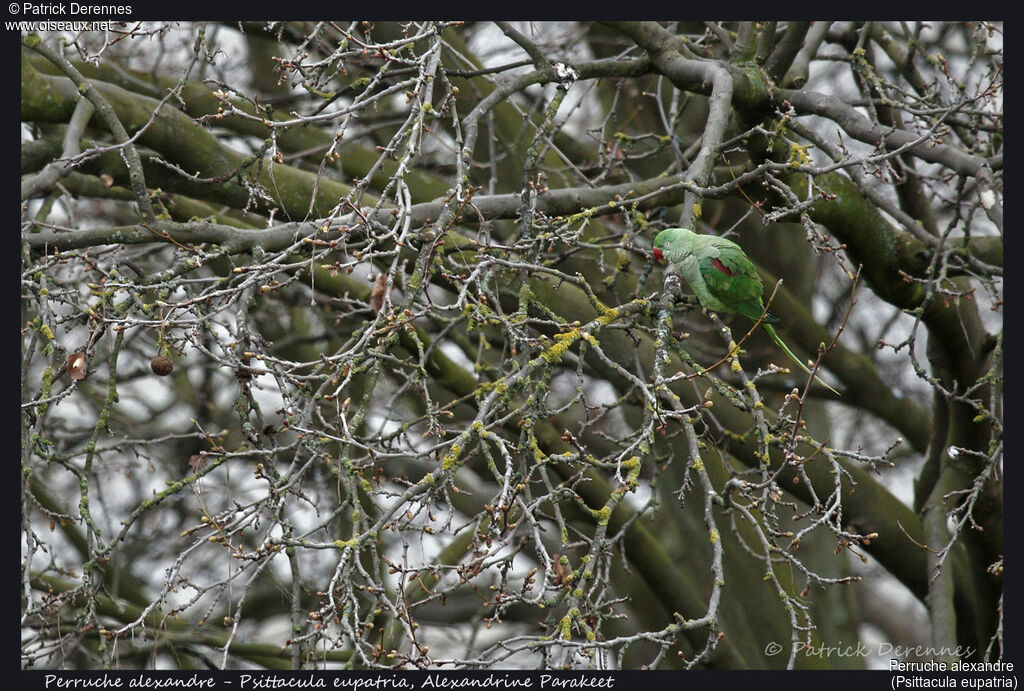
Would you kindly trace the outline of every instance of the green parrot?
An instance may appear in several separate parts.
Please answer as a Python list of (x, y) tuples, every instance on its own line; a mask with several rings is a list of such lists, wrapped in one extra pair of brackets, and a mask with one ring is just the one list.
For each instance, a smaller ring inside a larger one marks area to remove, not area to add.
[[(739, 245), (725, 238), (700, 234), (686, 228), (670, 228), (662, 231), (655, 237), (653, 255), (657, 261), (668, 263), (672, 269), (686, 280), (702, 305), (709, 310), (722, 313), (740, 313), (756, 322), (764, 315), (761, 325), (776, 344), (804, 371), (811, 375), (809, 368), (795, 356), (778, 335), (772, 325), (779, 322), (778, 318), (766, 313), (762, 297), (763, 285), (754, 265)], [(836, 395), (841, 394), (815, 375), (816, 379)]]

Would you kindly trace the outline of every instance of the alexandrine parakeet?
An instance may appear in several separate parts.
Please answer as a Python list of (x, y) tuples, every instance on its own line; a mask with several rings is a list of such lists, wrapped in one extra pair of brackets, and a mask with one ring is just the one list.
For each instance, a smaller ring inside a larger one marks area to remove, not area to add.
[[(658, 262), (667, 262), (672, 269), (686, 280), (702, 305), (709, 310), (724, 313), (739, 313), (755, 321), (764, 317), (760, 324), (772, 339), (801, 369), (810, 374), (809, 368), (797, 358), (778, 335), (772, 325), (780, 320), (770, 314), (766, 314), (762, 297), (763, 285), (754, 265), (739, 245), (725, 238), (697, 233), (686, 228), (670, 228), (662, 231), (655, 237), (653, 255)], [(824, 386), (838, 395), (837, 391), (817, 377)]]

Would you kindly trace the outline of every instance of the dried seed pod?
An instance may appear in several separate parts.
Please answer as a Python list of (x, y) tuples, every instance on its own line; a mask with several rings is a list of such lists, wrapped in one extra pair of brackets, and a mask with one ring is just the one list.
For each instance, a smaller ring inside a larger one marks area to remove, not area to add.
[(244, 355), (239, 359), (244, 366), (237, 368), (235, 372), (236, 378), (241, 382), (249, 382), (253, 377), (252, 371), (247, 366), (251, 363), (251, 359), (248, 355)]
[(207, 458), (200, 454), (193, 454), (189, 459), (188, 463), (194, 473), (200, 472), (207, 464)]
[(83, 379), (85, 375), (86, 360), (84, 352), (77, 352), (68, 356), (66, 368), (71, 379), (76, 380)]
[(167, 355), (161, 355), (154, 357), (151, 361), (150, 366), (153, 373), (159, 376), (165, 376), (171, 373), (174, 367), (172, 360)]
[(386, 285), (388, 276), (384, 273), (380, 273), (377, 277), (372, 290), (369, 303), (374, 312), (379, 312), (383, 305), (387, 289)]

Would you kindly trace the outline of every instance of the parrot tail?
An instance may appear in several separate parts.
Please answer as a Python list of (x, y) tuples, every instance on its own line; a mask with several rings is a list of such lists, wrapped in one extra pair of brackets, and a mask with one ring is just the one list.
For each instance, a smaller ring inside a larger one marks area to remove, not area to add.
[[(812, 374), (810, 369), (804, 363), (799, 360), (778, 335), (773, 327), (768, 322), (762, 322), (762, 326), (772, 339), (790, 358), (794, 362), (804, 371), (809, 374)], [(842, 396), (839, 392), (825, 382), (814, 373), (814, 378), (824, 386), (838, 396)]]

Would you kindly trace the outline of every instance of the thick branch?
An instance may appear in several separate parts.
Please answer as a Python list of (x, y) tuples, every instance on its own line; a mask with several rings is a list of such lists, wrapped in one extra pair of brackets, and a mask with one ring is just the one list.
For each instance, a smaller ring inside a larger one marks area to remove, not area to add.
[[(773, 103), (781, 108), (784, 100), (795, 107), (798, 115), (815, 114), (832, 120), (851, 136), (858, 140), (887, 151), (893, 151), (918, 140), (919, 136), (901, 129), (885, 128), (873, 122), (837, 97), (809, 91), (789, 89), (779, 89), (772, 94)], [(929, 142), (921, 142), (907, 149), (908, 153), (922, 160), (942, 165), (961, 175), (978, 176), (992, 163), (984, 158), (968, 154), (951, 146)]]

